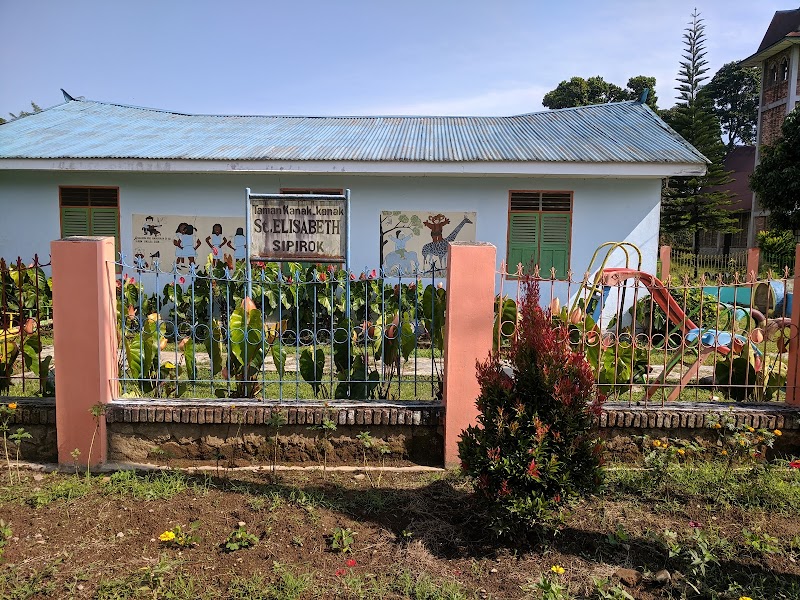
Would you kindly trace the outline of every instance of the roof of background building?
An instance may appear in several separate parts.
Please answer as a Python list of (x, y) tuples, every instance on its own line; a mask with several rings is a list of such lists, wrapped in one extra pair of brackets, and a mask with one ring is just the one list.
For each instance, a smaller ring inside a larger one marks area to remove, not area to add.
[(771, 22), (757, 51), (741, 63), (745, 66), (757, 66), (762, 61), (796, 43), (800, 43), (800, 8), (791, 10), (776, 11)]
[(27, 117), (0, 125), (0, 159), (131, 159), (244, 161), (248, 160), (309, 161), (544, 162), (705, 164), (707, 160), (644, 104), (634, 101), (596, 105), (505, 117), (440, 117), (380, 116), (326, 117), (194, 115), (87, 100), (72, 100)]
[(765, 50), (787, 36), (793, 33), (800, 33), (800, 8), (792, 10), (777, 11), (774, 16), (758, 49), (758, 52)]

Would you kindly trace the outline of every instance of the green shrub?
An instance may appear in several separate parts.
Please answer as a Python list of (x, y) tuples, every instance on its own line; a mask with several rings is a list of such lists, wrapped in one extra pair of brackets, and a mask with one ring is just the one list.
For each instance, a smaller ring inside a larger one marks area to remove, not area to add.
[(583, 355), (572, 350), (564, 327), (553, 322), (540, 306), (538, 284), (530, 278), (523, 282), (525, 294), (519, 306), (520, 321), (507, 358), (514, 376), (507, 374), (496, 352), (477, 366), (480, 388), (478, 426), (471, 426), (462, 434), (459, 450), (463, 471), (470, 476), (487, 511), (489, 527), (500, 537), (519, 536), (526, 528), (553, 520), (562, 504), (575, 497), (595, 491), (601, 483), (600, 443), (592, 434), (594, 412), (599, 412), (602, 398), (596, 397), (591, 368)]
[(762, 231), (757, 233), (757, 244), (760, 250), (765, 253), (774, 256), (785, 256), (794, 254), (796, 244), (793, 232), (786, 230), (772, 230), (768, 231)]

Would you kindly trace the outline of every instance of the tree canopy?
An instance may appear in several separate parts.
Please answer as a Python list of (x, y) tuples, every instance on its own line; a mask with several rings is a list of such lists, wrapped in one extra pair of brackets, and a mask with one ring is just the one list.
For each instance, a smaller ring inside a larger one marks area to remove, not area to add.
[(699, 252), (699, 235), (702, 230), (724, 232), (738, 231), (737, 222), (732, 212), (725, 208), (731, 204), (730, 194), (720, 188), (731, 181), (722, 166), (725, 148), (722, 142), (720, 123), (714, 112), (708, 95), (700, 93), (702, 82), (707, 79), (707, 62), (705, 58), (705, 37), (703, 21), (695, 10), (683, 36), (685, 49), (680, 64), (678, 94), (679, 103), (672, 109), (661, 114), (663, 119), (699, 151), (711, 161), (704, 176), (673, 177), (669, 180), (663, 191), (661, 222), (662, 228), (666, 233), (689, 232), (694, 234), (694, 251)]
[(737, 62), (730, 62), (721, 67), (701, 92), (708, 95), (713, 103), (713, 109), (721, 124), (722, 129), (727, 137), (727, 147), (730, 151), (735, 145), (752, 145), (755, 141), (758, 114), (760, 79), (760, 69), (756, 67), (749, 68), (743, 67)]
[(639, 75), (629, 79), (625, 88), (606, 81), (600, 76), (596, 76), (585, 79), (581, 77), (573, 77), (567, 81), (562, 81), (559, 85), (544, 96), (542, 103), (547, 108), (556, 109), (638, 99), (645, 88), (649, 89), (647, 104), (655, 111), (657, 107), (657, 98), (655, 92), (656, 78)]
[[(31, 104), (31, 111), (27, 111), (23, 110), (16, 114), (9, 112), (12, 121), (13, 120), (29, 116), (42, 111), (41, 107), (39, 107), (36, 103), (32, 101)], [(0, 116), (0, 124), (6, 123), (8, 121)]]
[(784, 229), (800, 230), (800, 108), (796, 108), (786, 118), (782, 126), (781, 136), (773, 145), (761, 147), (760, 161), (750, 179), (750, 187), (758, 196), (759, 204), (770, 211), (770, 221), (773, 226)]

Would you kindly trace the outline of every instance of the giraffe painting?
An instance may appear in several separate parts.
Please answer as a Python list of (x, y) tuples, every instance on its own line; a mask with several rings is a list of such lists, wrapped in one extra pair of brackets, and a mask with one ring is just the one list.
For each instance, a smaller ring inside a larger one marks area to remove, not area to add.
[(446, 266), (449, 243), (453, 241), (476, 241), (476, 231), (477, 213), (470, 211), (442, 211), (434, 207), (427, 211), (382, 211), (380, 221), (380, 247), (381, 265), (385, 272), (395, 274), (399, 273), (408, 274), (423, 270), (428, 271), (434, 269), (438, 277)]
[(459, 233), (465, 225), (474, 223), (465, 214), (460, 222), (447, 236), (440, 240), (427, 243), (422, 247), (423, 265), (425, 269), (429, 268), (438, 270), (445, 269), (450, 242), (455, 241)]

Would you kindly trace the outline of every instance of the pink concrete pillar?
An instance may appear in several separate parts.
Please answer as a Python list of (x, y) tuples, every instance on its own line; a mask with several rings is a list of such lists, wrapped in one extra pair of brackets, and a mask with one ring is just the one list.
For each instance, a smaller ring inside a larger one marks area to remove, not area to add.
[(659, 256), (661, 265), (661, 271), (660, 275), (661, 281), (667, 281), (669, 280), (671, 264), (671, 247), (667, 245), (660, 246)]
[(747, 271), (746, 275), (748, 279), (752, 277), (754, 279), (758, 278), (760, 254), (760, 249), (756, 247), (757, 248), (748, 248), (747, 255)]
[[(51, 256), (53, 287), (54, 351), (56, 397), (56, 418), (59, 464), (71, 464), (73, 460), (71, 453), (77, 448), (80, 452), (79, 462), (95, 465), (106, 461), (106, 438), (105, 417), (100, 415), (99, 422), (90, 412), (93, 406), (107, 403), (116, 395), (117, 361), (117, 347), (115, 317), (116, 290), (114, 237), (71, 237), (51, 242)], [(94, 435), (91, 457), (88, 452)]]
[[(789, 328), (789, 345), (788, 364), (786, 388), (786, 403), (790, 405), (800, 406), (800, 364), (800, 298), (793, 298), (792, 302), (791, 317), (791, 324)], [(794, 292), (800, 293), (800, 243), (796, 247), (794, 270), (794, 277), (793, 288)]]
[(476, 372), (476, 362), (487, 358), (492, 348), (496, 263), (496, 248), (489, 243), (453, 242), (450, 246), (447, 264), (447, 300), (444, 344), (444, 383), (445, 425), (444, 430), (445, 466), (455, 466), (459, 464), (457, 445), (462, 432), (467, 426), (475, 424), (478, 414), (476, 403), (479, 393)]

